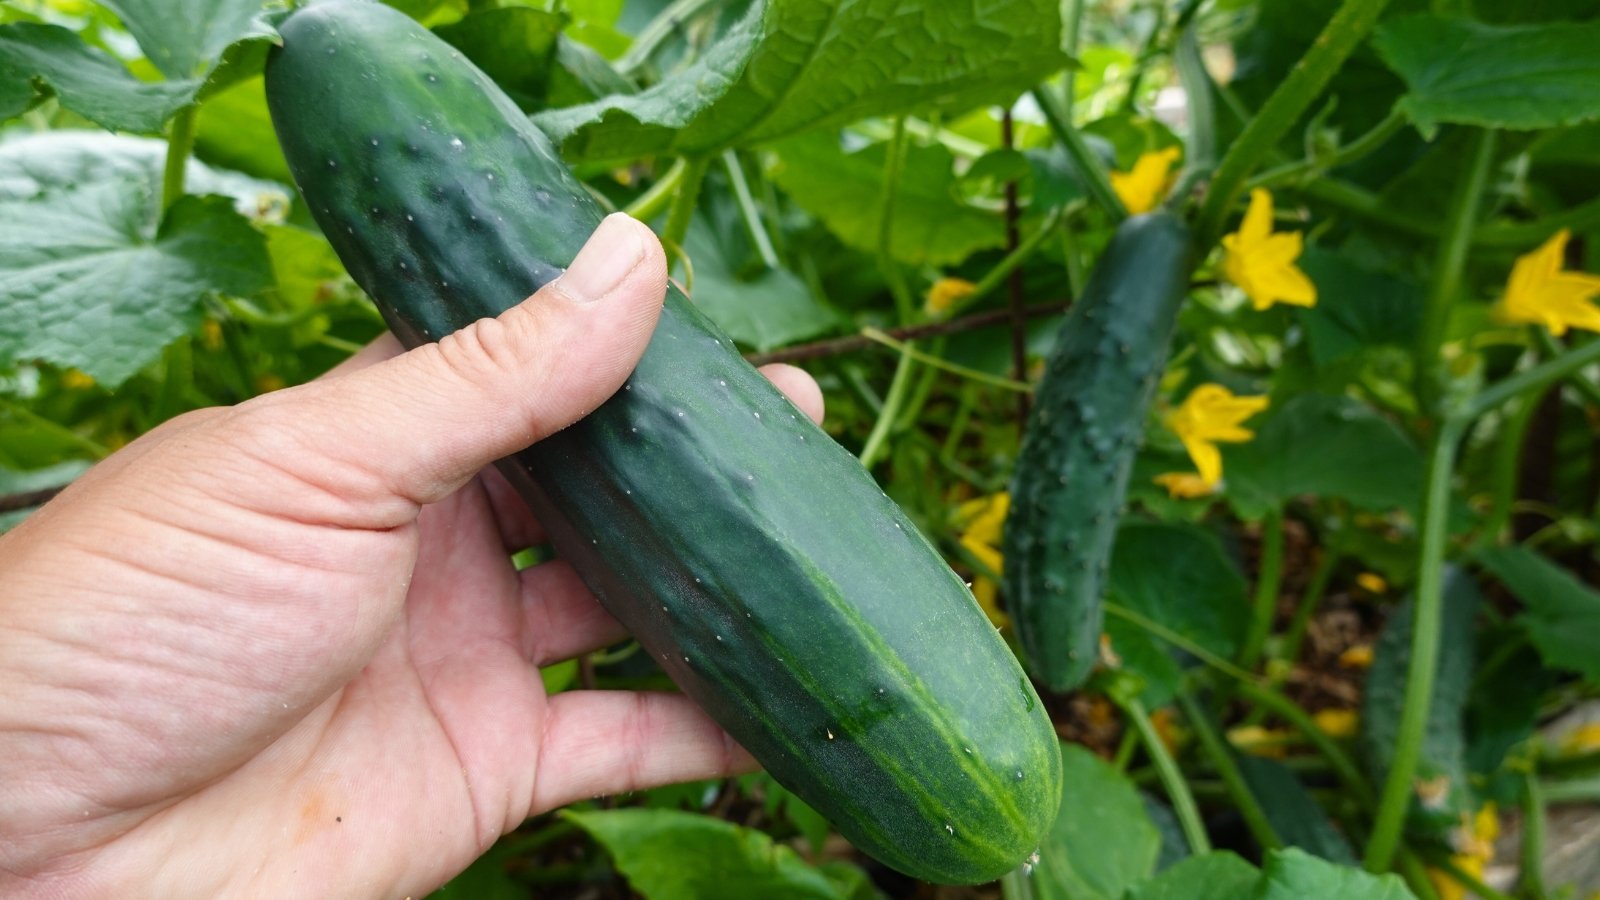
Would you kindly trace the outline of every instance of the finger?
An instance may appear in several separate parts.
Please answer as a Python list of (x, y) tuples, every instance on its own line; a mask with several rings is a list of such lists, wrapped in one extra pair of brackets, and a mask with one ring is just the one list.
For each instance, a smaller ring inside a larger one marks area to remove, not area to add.
[[(280, 459), (312, 447), (315, 452), (298, 464), (297, 473), (370, 513), (390, 499), (425, 505), (448, 495), (490, 462), (522, 449), (584, 416), (618, 389), (637, 362), (657, 321), (665, 294), (666, 266), (661, 246), (649, 229), (626, 215), (607, 217), (566, 272), (534, 296), (496, 318), (480, 320), (453, 334), (376, 365), (265, 397), (252, 436), (263, 431), (283, 431), (289, 443)], [(406, 521), (414, 510), (400, 510), (395, 522)]]
[(596, 691), (569, 691), (550, 698), (532, 797), (532, 809), (535, 814), (578, 800), (686, 781), (730, 776), (756, 770), (757, 763), (688, 698), (678, 694)]
[(569, 563), (557, 559), (520, 572), (523, 615), (524, 655), (537, 667), (568, 659), (605, 647), (626, 637), (627, 632), (619, 622), (607, 612), (585, 585)]
[(760, 371), (780, 389), (789, 399), (796, 406), (815, 422), (820, 424), (824, 415), (824, 399), (819, 387), (813, 378), (802, 369), (788, 364), (777, 363), (761, 367)]
[[(486, 469), (482, 475), (501, 530), (503, 542), (509, 553), (544, 542), (546, 538), (543, 530), (506, 480), (495, 469)], [(794, 405), (819, 425), (824, 415), (824, 401), (820, 388), (810, 375), (797, 367), (780, 363), (762, 367), (760, 371), (784, 393)]]

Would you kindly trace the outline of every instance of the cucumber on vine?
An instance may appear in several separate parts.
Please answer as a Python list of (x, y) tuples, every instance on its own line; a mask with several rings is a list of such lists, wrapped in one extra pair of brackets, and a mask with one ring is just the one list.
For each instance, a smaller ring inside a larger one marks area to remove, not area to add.
[[(851, 455), (827, 437), (742, 359), (731, 342), (673, 287), (649, 348), (623, 390), (582, 421), (503, 462), (501, 468), (538, 515), (559, 553), (670, 675), (784, 785), (827, 816), (858, 847), (911, 876), (965, 884), (991, 880), (1025, 862), (1050, 826), (1060, 797), (1061, 766), (1056, 736), (1031, 685), (960, 579)], [(411, 19), (378, 3), (326, 0), (305, 6), (285, 20), (265, 75), (271, 114), (291, 169), (315, 219), (350, 271), (408, 345), (432, 340), (516, 305), (567, 266), (601, 219), (601, 211), (546, 138), (482, 72)]]
[(1082, 683), (1097, 661), (1109, 560), (1134, 458), (1141, 443), (1146, 414), (1165, 363), (1188, 282), (1194, 248), (1186, 225), (1171, 213), (1158, 212), (1129, 219), (1120, 226), (1066, 319), (1037, 390), (1011, 489), (1011, 504), (1003, 535), (1005, 598), (1031, 672), (1053, 690), (1068, 690)]

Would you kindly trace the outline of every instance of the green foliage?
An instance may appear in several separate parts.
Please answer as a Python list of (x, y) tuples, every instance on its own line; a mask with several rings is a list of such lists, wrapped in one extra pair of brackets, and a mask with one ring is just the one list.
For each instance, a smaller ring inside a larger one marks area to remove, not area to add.
[[(1122, 526), (1117, 535), (1112, 558), (1109, 595), (1112, 602), (1221, 658), (1230, 658), (1241, 644), (1248, 621), (1245, 580), (1214, 536), (1199, 527), (1171, 524), (1133, 523)], [(1156, 707), (1169, 701), (1179, 688), (1184, 670), (1180, 660), (1192, 658), (1112, 608), (1106, 622), (1106, 632), (1125, 669), (1140, 676), (1146, 684), (1145, 703)]]
[(1313, 855), (1332, 862), (1352, 866), (1357, 864), (1357, 858), (1345, 836), (1336, 827), (1325, 809), (1319, 805), (1292, 770), (1272, 759), (1247, 755), (1238, 755), (1235, 760), (1252, 794), (1258, 799), (1269, 822), (1287, 846), (1297, 847)]
[[(1033, 896), (1043, 900), (1114, 900), (1151, 873), (1159, 853), (1160, 835), (1148, 817), (1141, 797), (1124, 775), (1079, 745), (1062, 745), (1065, 786), (1061, 807), (1050, 833), (1038, 851), (1039, 859), (1031, 874)], [(1117, 836), (1115, 841), (1105, 841), (1108, 834)]]
[(1261, 872), (1233, 852), (1218, 851), (1178, 862), (1155, 878), (1128, 892), (1128, 900), (1231, 900), (1250, 896), (1261, 880)]
[(775, 843), (765, 834), (706, 817), (672, 810), (567, 811), (565, 817), (593, 835), (604, 846), (632, 887), (649, 900), (696, 900), (707, 897), (770, 897), (776, 900), (871, 900), (876, 894), (860, 870), (847, 865), (809, 866), (791, 849)]
[(1337, 865), (1293, 848), (1269, 853), (1264, 868), (1262, 881), (1255, 895), (1256, 900), (1300, 900), (1315, 896), (1321, 900), (1409, 900), (1414, 897), (1397, 875), (1377, 876), (1352, 868)]
[(759, 0), (701, 59), (646, 91), (541, 115), (538, 124), (554, 136), (571, 159), (612, 160), (657, 153), (694, 156), (766, 141), (884, 113), (926, 109), (956, 112), (1009, 97), (1064, 65), (1054, 0), (1024, 0), (990, 12), (959, 4), (930, 4), (915, 0), (840, 5), (823, 0)]
[(63, 106), (108, 129), (155, 133), (179, 109), (191, 102), (201, 83), (193, 78), (151, 83), (140, 80), (105, 52), (85, 44), (76, 34), (59, 26), (27, 23), (0, 26), (0, 119), (18, 115), (38, 101), (41, 88), (57, 97)]
[(1424, 134), (1431, 136), (1442, 122), (1524, 130), (1557, 127), (1600, 118), (1600, 100), (1593, 87), (1600, 79), (1600, 61), (1592, 51), (1600, 36), (1600, 23), (1569, 23), (1515, 26), (1494, 26), (1460, 17), (1421, 16), (1388, 23), (1374, 41), (1387, 63), (1404, 79), (1411, 93), (1401, 100), (1401, 107)]
[(1525, 604), (1527, 611), (1518, 619), (1548, 665), (1577, 672), (1590, 682), (1600, 683), (1600, 654), (1595, 653), (1600, 644), (1600, 593), (1551, 561), (1527, 549), (1507, 547), (1481, 554), (1479, 560)]

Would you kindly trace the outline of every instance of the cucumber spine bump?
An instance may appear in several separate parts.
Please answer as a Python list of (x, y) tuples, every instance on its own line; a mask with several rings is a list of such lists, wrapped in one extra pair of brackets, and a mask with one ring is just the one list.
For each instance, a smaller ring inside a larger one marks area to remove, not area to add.
[(1141, 443), (1145, 418), (1169, 351), (1180, 307), (1187, 294), (1193, 251), (1189, 230), (1178, 217), (1163, 211), (1130, 218), (1120, 225), (1062, 326), (1038, 388), (1011, 487), (1011, 501), (1002, 540), (1007, 605), (1032, 674), (1055, 691), (1070, 690), (1085, 681), (1098, 657), (1109, 562), (1134, 460)]
[[(540, 519), (560, 554), (682, 688), (788, 787), (824, 814), (858, 847), (905, 873), (934, 882), (975, 883), (995, 878), (1026, 860), (1054, 819), (1062, 785), (1058, 744), (1038, 696), (959, 578), (862, 467), (741, 358), (732, 343), (673, 287), (649, 348), (625, 387), (587, 418), (500, 464)], [(415, 346), (504, 311), (558, 275), (599, 223), (602, 213), (544, 136), (494, 84), (455, 50), (399, 12), (361, 0), (322, 0), (291, 14), (267, 66), (268, 105), (291, 169), (314, 217), (357, 282), (373, 297), (402, 341)]]

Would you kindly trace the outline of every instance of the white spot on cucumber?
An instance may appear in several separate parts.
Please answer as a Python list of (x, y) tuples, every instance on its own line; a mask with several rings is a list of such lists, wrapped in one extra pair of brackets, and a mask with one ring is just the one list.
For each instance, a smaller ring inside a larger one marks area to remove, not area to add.
[(464, 148), (464, 142), (458, 137), (452, 137), (448, 144), (453, 148), (458, 149)]

